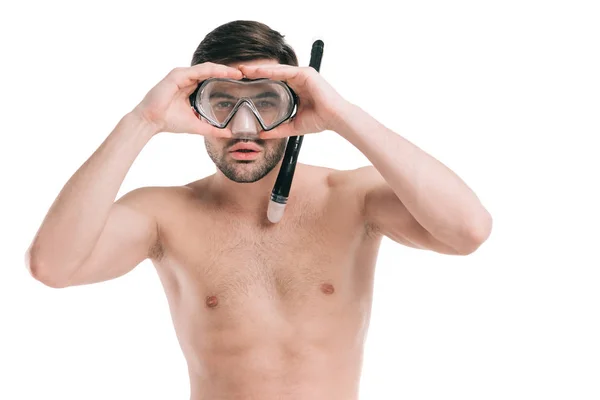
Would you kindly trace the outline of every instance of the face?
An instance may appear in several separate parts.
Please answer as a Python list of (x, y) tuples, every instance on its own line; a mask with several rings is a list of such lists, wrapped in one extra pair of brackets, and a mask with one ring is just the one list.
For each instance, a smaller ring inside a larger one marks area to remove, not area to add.
[[(235, 182), (242, 183), (249, 183), (258, 181), (268, 174), (283, 158), (288, 138), (270, 139), (258, 139), (258, 133), (263, 129), (254, 115), (248, 107), (242, 106), (234, 116), (225, 129), (230, 130), (233, 138), (220, 138), (204, 136), (205, 146), (208, 154), (217, 167), (226, 177)], [(229, 65), (235, 67), (240, 64), (248, 65), (269, 64), (278, 64), (273, 60), (256, 60)], [(235, 151), (235, 147), (251, 147), (254, 151), (245, 150)]]
[[(258, 181), (268, 174), (282, 159), (286, 149), (287, 138), (262, 140), (260, 139), (225, 139), (205, 136), (204, 139), (206, 148), (209, 155), (217, 167), (226, 177), (235, 182), (242, 183), (250, 183)], [(232, 152), (231, 149), (236, 144), (252, 144), (257, 146), (258, 152)]]

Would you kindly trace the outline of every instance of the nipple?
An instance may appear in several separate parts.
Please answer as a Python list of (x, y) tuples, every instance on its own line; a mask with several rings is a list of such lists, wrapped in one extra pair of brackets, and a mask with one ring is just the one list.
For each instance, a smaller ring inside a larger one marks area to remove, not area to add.
[(321, 291), (325, 294), (329, 294), (327, 295), (333, 294), (335, 290), (333, 285), (328, 283), (323, 283), (321, 286)]
[(207, 296), (206, 300), (206, 304), (209, 308), (213, 308), (217, 306), (218, 304), (218, 300), (216, 296)]

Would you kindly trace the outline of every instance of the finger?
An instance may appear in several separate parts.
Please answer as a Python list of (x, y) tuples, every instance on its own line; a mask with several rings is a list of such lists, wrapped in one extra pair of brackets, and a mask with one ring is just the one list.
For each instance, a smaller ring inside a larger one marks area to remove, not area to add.
[(303, 68), (285, 65), (264, 65), (260, 66), (241, 66), (240, 69), (246, 77), (251, 79), (260, 78), (267, 78), (277, 80), (290, 80), (295, 78), (299, 75), (304, 73)]
[(200, 133), (205, 136), (209, 136), (223, 138), (231, 138), (232, 136), (231, 131), (227, 129), (220, 129), (210, 124), (194, 111), (202, 127), (202, 131)]
[(208, 135), (215, 137), (222, 138), (231, 138), (233, 137), (230, 130), (226, 129), (220, 129), (208, 124), (207, 125), (209, 126)]
[(230, 138), (231, 136), (227, 130), (223, 129), (219, 129), (198, 118), (195, 118), (195, 121), (191, 124), (191, 128), (189, 133), (198, 134), (204, 136), (218, 137), (225, 138)]
[(291, 136), (297, 136), (294, 125), (293, 119), (292, 121), (282, 124), (275, 128), (269, 131), (261, 131), (259, 135), (260, 139), (272, 139), (283, 138)]
[(299, 67), (289, 66), (291, 65), (267, 64), (257, 65), (246, 66), (242, 65), (238, 67), (246, 76), (250, 75), (263, 74), (269, 74), (275, 71), (295, 71), (299, 70)]
[(172, 70), (169, 75), (178, 86), (180, 89), (198, 83), (199, 81), (214, 77), (219, 78), (241, 79), (244, 76), (240, 70), (225, 65), (209, 63), (204, 63), (189, 67), (179, 67)]
[(181, 88), (181, 90), (183, 93), (185, 97), (189, 97), (196, 89), (198, 86), (198, 82), (194, 81), (194, 83), (188, 86)]
[(201, 80), (206, 79), (210, 77), (228, 77), (236, 79), (241, 79), (242, 74), (240, 70), (236, 68), (221, 64), (211, 63), (202, 63), (204, 64), (199, 64), (189, 67), (190, 74), (189, 75), (192, 79)]
[(270, 63), (266, 64), (256, 64), (250, 65), (240, 64), (237, 68), (241, 70), (241, 69), (252, 70), (259, 68), (298, 68), (296, 67), (291, 65), (285, 64), (275, 64)]

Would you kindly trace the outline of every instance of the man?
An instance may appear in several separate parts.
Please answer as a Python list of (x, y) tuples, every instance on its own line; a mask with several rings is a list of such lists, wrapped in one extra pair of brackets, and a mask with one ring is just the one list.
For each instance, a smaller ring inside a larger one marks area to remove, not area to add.
[[(165, 288), (177, 334), (189, 368), (192, 399), (357, 399), (363, 350), (369, 322), (376, 255), (383, 236), (404, 245), (451, 255), (468, 255), (477, 249), (490, 235), (491, 217), (474, 194), (451, 170), (341, 97), (313, 68), (298, 67), (297, 58), (280, 34), (260, 23), (238, 20), (217, 28), (206, 37), (195, 52), (191, 67), (174, 69), (146, 95), (139, 105), (121, 119), (105, 141), (69, 180), (53, 204), (27, 252), (27, 264), (34, 278), (55, 288), (106, 281), (125, 274), (146, 259), (151, 259)], [(297, 116), (271, 131), (263, 131), (254, 116), (238, 112), (224, 130), (211, 125), (191, 109), (189, 97), (203, 80), (220, 77), (234, 80), (264, 78), (286, 82), (301, 99)], [(136, 189), (114, 201), (125, 176), (141, 149), (158, 132), (203, 134), (208, 154), (217, 166), (217, 173), (181, 187), (148, 187)], [(285, 215), (276, 225), (267, 220), (268, 199), (281, 165), (287, 137), (324, 131), (333, 130), (358, 148), (373, 165), (346, 171), (298, 164)], [(244, 149), (255, 153), (242, 155)]]

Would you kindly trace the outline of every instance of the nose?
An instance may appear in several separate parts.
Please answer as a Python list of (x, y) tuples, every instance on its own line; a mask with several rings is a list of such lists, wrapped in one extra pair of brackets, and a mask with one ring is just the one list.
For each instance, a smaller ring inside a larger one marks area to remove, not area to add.
[(242, 104), (230, 122), (230, 128), (234, 137), (241, 138), (256, 138), (262, 128), (261, 127), (252, 111), (247, 104)]

